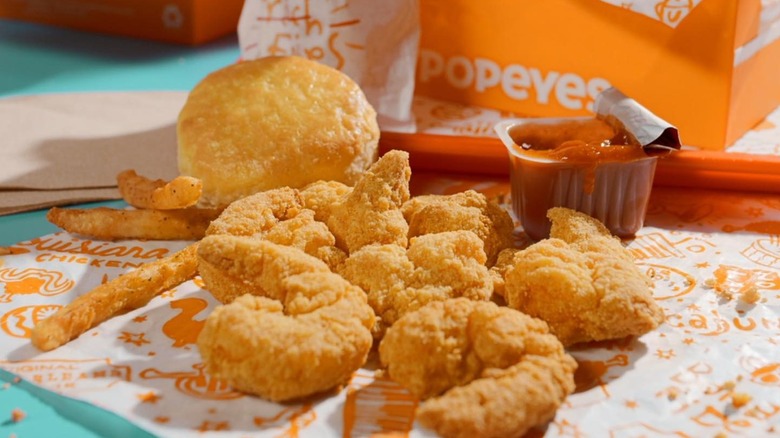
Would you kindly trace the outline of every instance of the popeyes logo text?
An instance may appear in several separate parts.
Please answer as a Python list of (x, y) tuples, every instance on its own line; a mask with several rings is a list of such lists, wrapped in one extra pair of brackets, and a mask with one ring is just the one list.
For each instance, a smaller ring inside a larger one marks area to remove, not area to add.
[(565, 108), (571, 110), (585, 110), (593, 111), (593, 102), (598, 94), (612, 85), (605, 78), (585, 78), (572, 72), (544, 71), (538, 68), (517, 64), (501, 65), (493, 60), (485, 58), (471, 58), (464, 56), (446, 57), (439, 53), (428, 49), (420, 49), (417, 80), (421, 83), (443, 80), (451, 87), (463, 90), (470, 89), (482, 93), (497, 87), (509, 98), (519, 101), (532, 100), (541, 105), (548, 105), (555, 101)]

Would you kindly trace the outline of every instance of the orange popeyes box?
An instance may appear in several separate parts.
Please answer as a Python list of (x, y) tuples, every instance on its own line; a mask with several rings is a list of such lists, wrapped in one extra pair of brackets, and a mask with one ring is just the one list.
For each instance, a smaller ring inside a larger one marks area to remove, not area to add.
[(184, 44), (196, 45), (235, 32), (244, 0), (88, 0), (0, 0), (0, 18), (16, 19), (83, 30)]
[(470, 0), (420, 0), (421, 37), (416, 82), (416, 94), (504, 110), (532, 116), (568, 116), (589, 114), (597, 93), (612, 84), (678, 128), (684, 144), (704, 149), (719, 150), (731, 144), (780, 104), (780, 22), (777, 18), (778, 0), (652, 0), (628, 2), (613, 0), (546, 0), (542, 1)]

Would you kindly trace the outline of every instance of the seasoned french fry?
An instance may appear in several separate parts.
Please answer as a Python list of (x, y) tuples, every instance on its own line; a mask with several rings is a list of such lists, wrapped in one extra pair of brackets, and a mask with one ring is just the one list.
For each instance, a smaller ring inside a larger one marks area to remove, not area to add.
[(194, 277), (197, 271), (197, 242), (168, 257), (142, 265), (138, 268), (99, 286), (80, 296), (48, 318), (37, 324), (32, 330), (31, 339), (32, 344), (41, 350), (48, 351), (63, 345), (86, 331), (115, 316), (145, 306), (153, 297)]
[(153, 180), (137, 174), (134, 170), (126, 170), (117, 175), (118, 188), (124, 200), (135, 208), (165, 210), (180, 209), (194, 206), (200, 198), (202, 191), (202, 182), (196, 178), (185, 176), (179, 176), (169, 182), (159, 179)]
[(53, 224), (71, 233), (78, 234), (104, 240), (133, 239), (164, 240), (196, 240), (202, 238), (209, 223), (219, 215), (220, 210), (210, 209), (150, 210), (125, 210), (102, 207), (90, 209), (65, 209), (54, 207), (47, 213), (47, 219)]

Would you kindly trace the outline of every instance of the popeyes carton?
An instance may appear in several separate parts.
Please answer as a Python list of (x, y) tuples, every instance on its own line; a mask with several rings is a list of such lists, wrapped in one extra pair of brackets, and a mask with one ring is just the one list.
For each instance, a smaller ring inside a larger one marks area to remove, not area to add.
[(0, 0), (0, 18), (8, 18), (97, 32), (192, 45), (204, 43), (219, 37), (235, 32), (244, 0), (142, 0), (91, 0), (87, 2), (82, 0)]
[(654, 0), (628, 2), (613, 0), (547, 0), (543, 1), (459, 0), (442, 1), (420, 0), (421, 30), (415, 94), (514, 112), (528, 116), (571, 116), (591, 113), (595, 95), (610, 86), (615, 86), (659, 116), (679, 128), (684, 144), (703, 149), (721, 149), (731, 144), (780, 104), (780, 22), (777, 18), (780, 4), (777, 0)]

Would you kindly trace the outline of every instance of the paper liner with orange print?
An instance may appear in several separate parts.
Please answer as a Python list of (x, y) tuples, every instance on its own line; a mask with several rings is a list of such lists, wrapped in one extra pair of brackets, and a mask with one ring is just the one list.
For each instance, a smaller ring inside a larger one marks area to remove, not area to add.
[[(580, 365), (575, 377), (578, 390), (567, 399), (552, 422), (534, 433), (550, 437), (699, 436), (733, 435), (764, 436), (780, 429), (780, 202), (772, 195), (657, 189), (652, 196), (645, 227), (627, 245), (641, 269), (653, 279), (653, 294), (666, 313), (666, 323), (646, 336), (576, 346), (570, 350)], [(356, 372), (346, 387), (301, 402), (279, 405), (237, 392), (206, 373), (193, 342), (210, 310), (217, 305), (197, 278), (157, 297), (145, 307), (107, 321), (60, 348), (44, 354), (29, 345), (29, 328), (77, 295), (144, 262), (155, 259), (183, 247), (187, 242), (95, 242), (60, 233), (12, 245), (12, 255), (1, 256), (0, 277), (0, 366), (41, 387), (108, 409), (159, 436), (289, 437), (356, 436), (432, 436), (415, 422), (414, 412), (419, 400), (369, 366)], [(449, 176), (419, 173), (412, 176), (412, 192), (446, 194), (474, 188), (506, 204), (508, 185), (501, 179)], [(742, 302), (741, 297), (757, 292), (757, 302)], [(531, 243), (518, 233), (517, 246)]]

